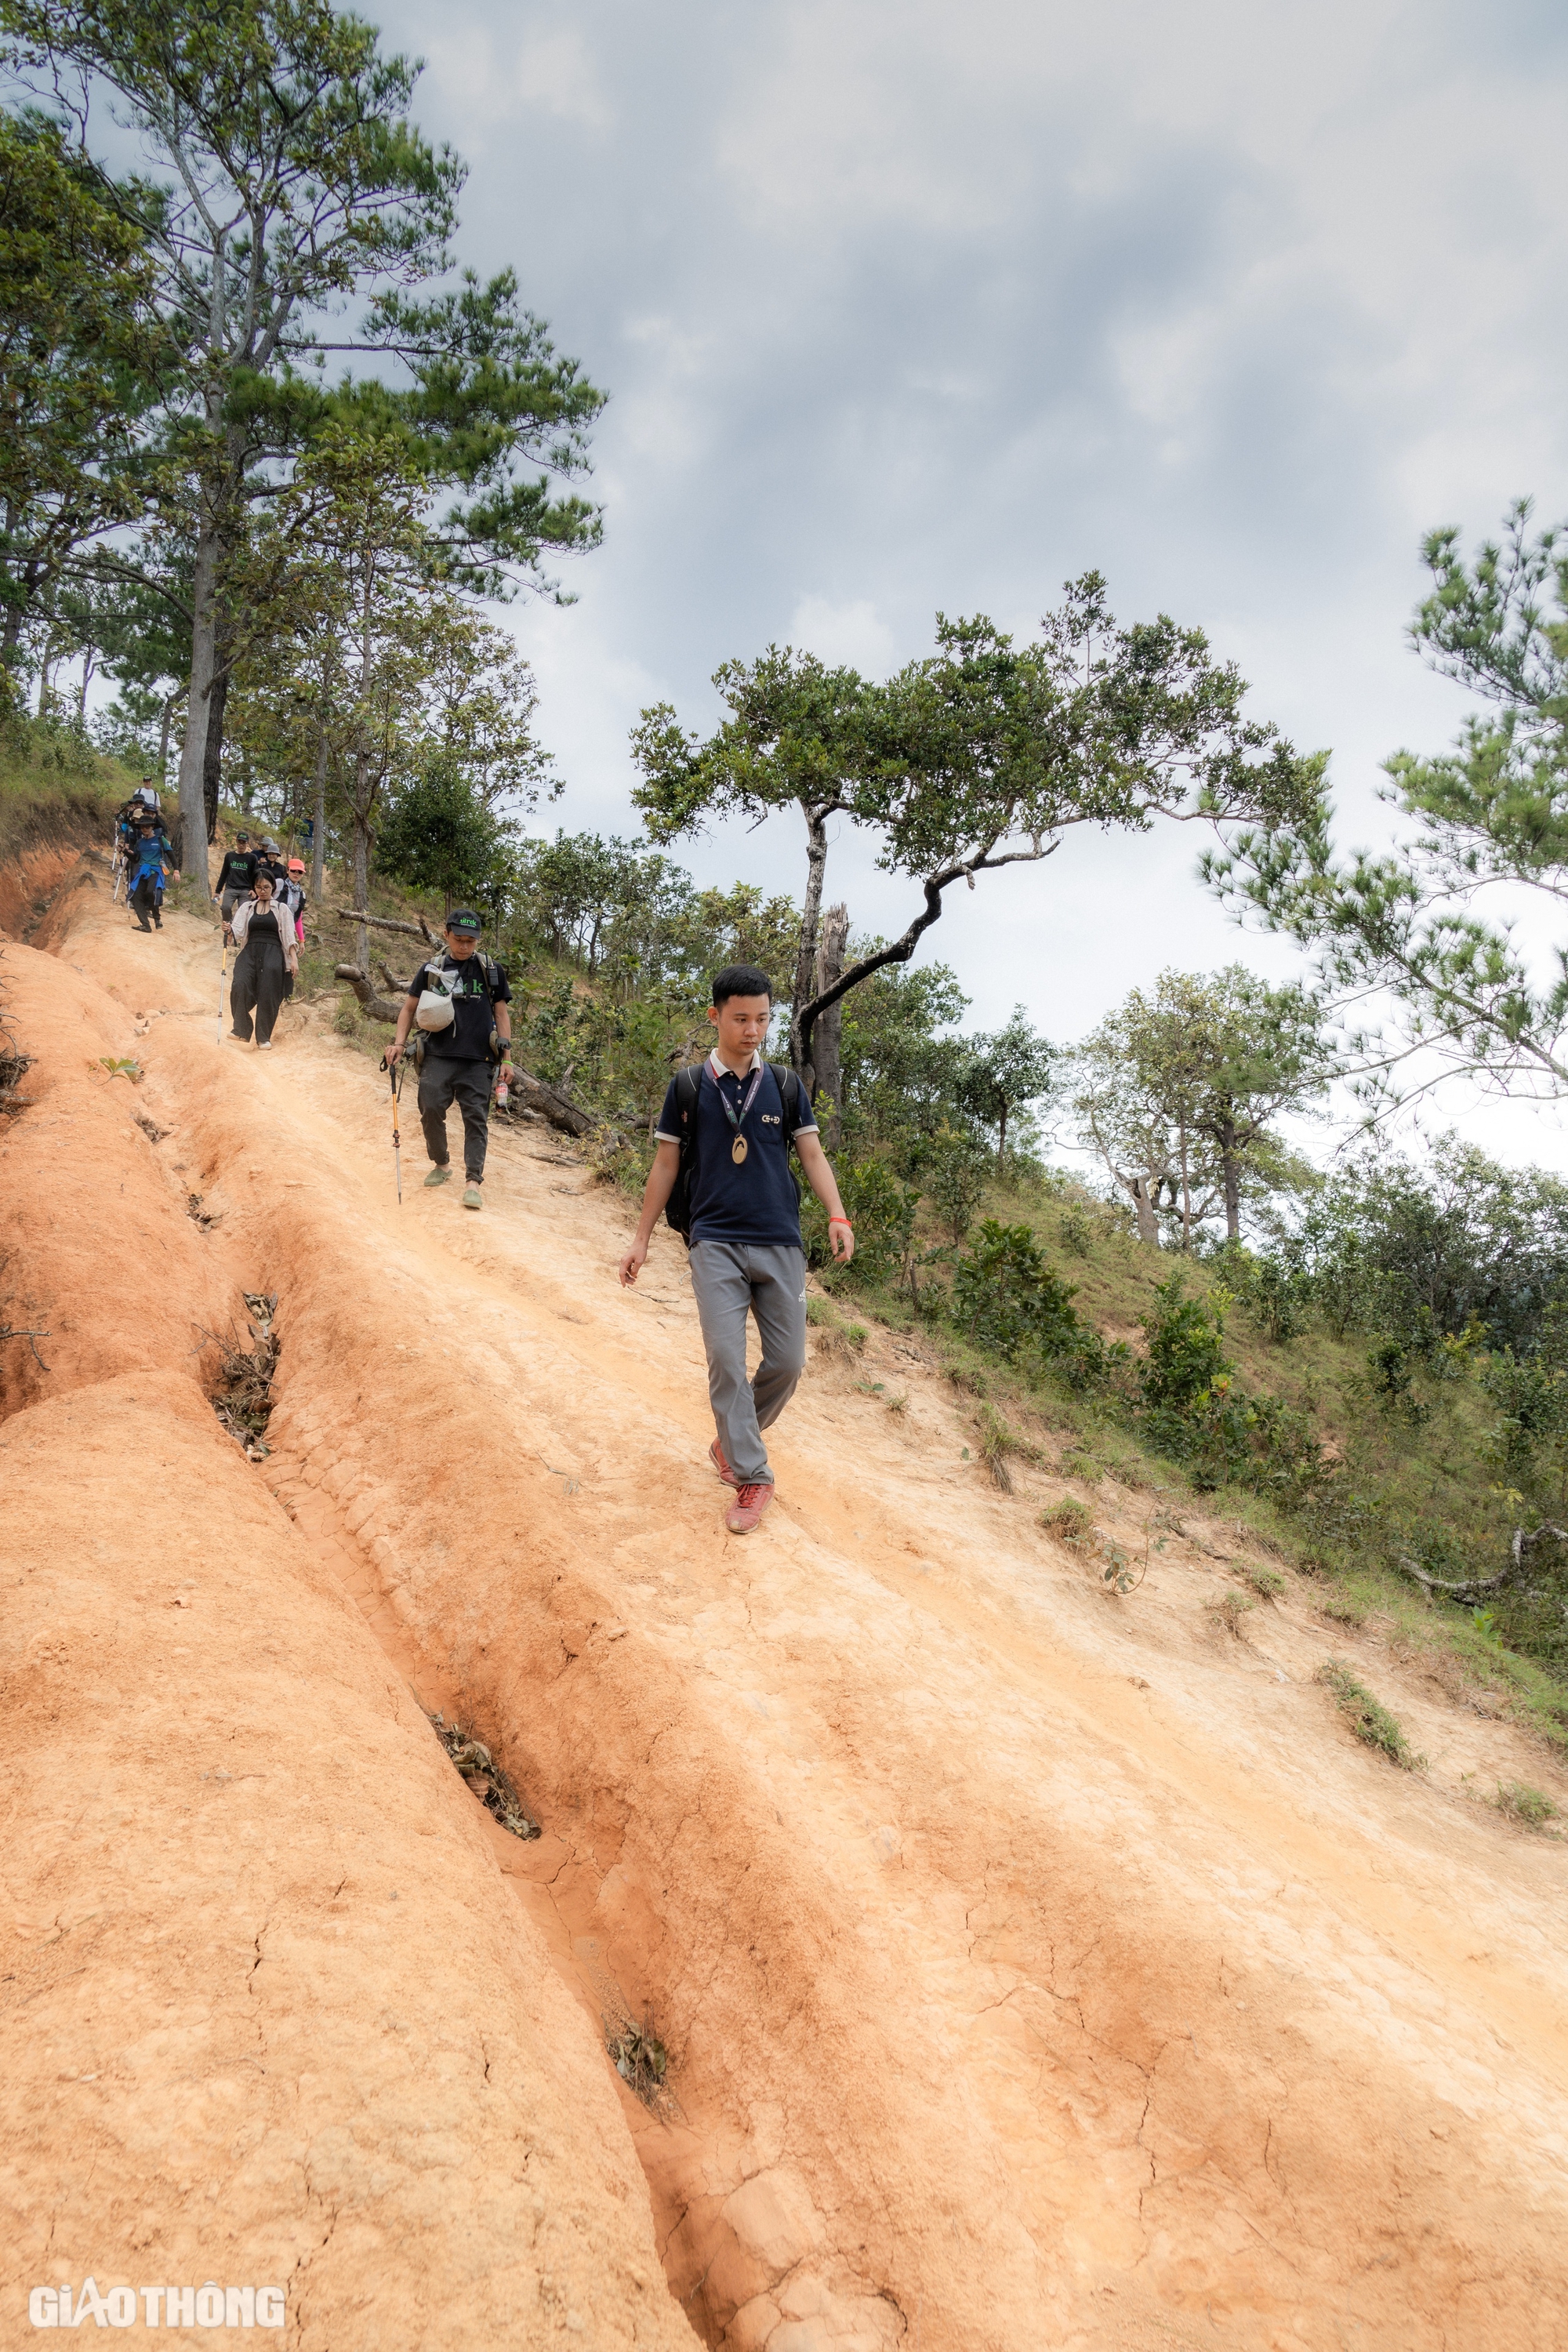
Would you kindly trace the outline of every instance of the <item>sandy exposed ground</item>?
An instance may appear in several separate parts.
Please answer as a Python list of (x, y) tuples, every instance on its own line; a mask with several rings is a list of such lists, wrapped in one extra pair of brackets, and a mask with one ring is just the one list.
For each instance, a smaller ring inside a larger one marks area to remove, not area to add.
[[(665, 1236), (632, 1297), (613, 1277), (631, 1213), (538, 1127), (497, 1139), (482, 1216), (421, 1188), (417, 1123), (405, 1097), (404, 1204), (394, 1200), (385, 1080), (301, 1007), (266, 1056), (218, 1043), (213, 935), (175, 916), (155, 940), (132, 931), (90, 869), (0, 966), (40, 1101), (0, 1138), (0, 1189), (21, 1208), (28, 1259), (0, 1265), (5, 1314), (63, 1334), (47, 1377), (5, 1347), (7, 1570), (27, 1601), (8, 1639), (6, 1887), (26, 1969), (6, 1957), (9, 2253), (5, 2327), (37, 2279), (228, 2262), (227, 2245), (290, 2265), (290, 2326), (312, 2345), (668, 2341), (804, 2352), (1206, 2345), (1479, 2352), (1568, 2341), (1563, 1908), (1568, 1847), (1510, 1828), (1478, 1800), (1510, 1777), (1568, 1793), (1538, 1748), (1313, 1612), (1307, 1586), (1230, 1638), (1205, 1616), (1236, 1540), (1197, 1519), (1121, 1602), (1035, 1524), (1058, 1483), (1030, 1473), (1003, 1496), (974, 1461), (965, 1409), (914, 1345), (883, 1335), (855, 1367), (813, 1370), (773, 1447), (781, 1499), (755, 1538), (725, 1536), (683, 1255)], [(194, 1328), (237, 1313), (239, 1289), (277, 1290), (283, 1353), (267, 1465), (248, 1467), (198, 1400)], [(261, 2108), (225, 2090), (238, 2061), (216, 2027), (153, 2030), (170, 2001), (239, 2031), (256, 1927), (281, 1905), (291, 1956), (260, 2043)], [(525, 1845), (490, 1823), (442, 1759), (406, 1692), (471, 1720), (508, 1766), (546, 1834)], [(1431, 1760), (1405, 1776), (1353, 1744), (1313, 1676), (1331, 1648), (1356, 1661)], [(603, 2058), (601, 2014), (625, 2007), (668, 2041), (680, 2120), (649, 2117)], [(278, 1782), (224, 1784), (242, 1827), (220, 1848), (200, 1783), (229, 1727)], [(1139, 1543), (1150, 1497), (1096, 1494), (1101, 1523)], [(134, 1050), (148, 1071), (136, 1094), (86, 1062)], [(396, 2318), (412, 2292), (457, 2320), (450, 2337)], [(186, 1576), (209, 1591), (185, 1625), (156, 1596)], [(553, 2239), (529, 2237), (541, 2161)], [(110, 1852), (136, 1900), (101, 1902)], [(346, 1870), (362, 1903), (334, 1916), (331, 1889)]]

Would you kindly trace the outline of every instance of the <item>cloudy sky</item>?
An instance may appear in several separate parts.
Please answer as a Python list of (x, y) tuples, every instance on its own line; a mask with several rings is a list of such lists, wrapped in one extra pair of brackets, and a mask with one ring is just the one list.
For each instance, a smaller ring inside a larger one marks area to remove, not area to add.
[[(1424, 529), (1453, 520), (1473, 540), (1522, 491), (1552, 520), (1567, 509), (1568, 14), (1551, 5), (1247, 0), (1104, 0), (1092, 10), (1051, 0), (582, 0), (569, 16), (517, 0), (397, 1), (378, 10), (388, 41), (427, 58), (419, 118), (470, 161), (461, 257), (485, 271), (515, 263), (530, 301), (612, 397), (595, 445), (605, 546), (574, 570), (574, 606), (511, 614), (541, 677), (542, 730), (569, 783), (554, 822), (632, 832), (626, 731), (643, 703), (668, 698), (692, 726), (712, 722), (714, 667), (784, 640), (879, 673), (928, 648), (937, 608), (1029, 632), (1068, 575), (1098, 566), (1121, 614), (1196, 621), (1254, 683), (1254, 705), (1305, 747), (1329, 746), (1346, 831), (1367, 840), (1387, 824), (1372, 795), (1389, 750), (1446, 742), (1462, 706), (1405, 647)], [(1243, 940), (1194, 884), (1189, 829), (1139, 841), (1074, 837), (1053, 860), (963, 893), (928, 945), (953, 964), (986, 1025), (1021, 1001), (1048, 1034), (1068, 1039), (1165, 964), (1290, 963), (1276, 942)], [(800, 887), (800, 827), (784, 818), (691, 845), (686, 860), (701, 877)], [(901, 929), (912, 898), (846, 838), (828, 877), (859, 929)], [(1568, 1163), (1568, 1135), (1555, 1119), (1512, 1110), (1482, 1124), (1507, 1154)]]

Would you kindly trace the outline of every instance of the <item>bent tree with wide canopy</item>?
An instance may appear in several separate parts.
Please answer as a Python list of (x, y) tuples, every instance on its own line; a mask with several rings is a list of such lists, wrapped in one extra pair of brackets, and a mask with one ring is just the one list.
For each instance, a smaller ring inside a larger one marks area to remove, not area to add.
[[(1203, 633), (1169, 619), (1122, 625), (1110, 614), (1103, 578), (1091, 572), (1072, 583), (1035, 641), (1020, 645), (984, 616), (936, 623), (936, 649), (880, 683), (790, 648), (771, 647), (752, 664), (730, 661), (714, 677), (731, 714), (708, 739), (684, 730), (669, 704), (646, 709), (631, 740), (641, 780), (633, 793), (650, 835), (662, 843), (732, 815), (753, 821), (793, 804), (805, 819), (807, 872), (792, 998), (791, 1054), (804, 1078), (814, 1086), (813, 1032), (826, 1013), (881, 968), (910, 960), (955, 883), (973, 889), (979, 875), (1051, 857), (1076, 825), (1147, 832), (1159, 818), (1179, 823), (1238, 819), (1276, 826), (1303, 818), (1314, 804), (1321, 768), (1299, 757), (1270, 723), (1243, 716), (1246, 685), (1234, 665), (1215, 659)], [(837, 815), (874, 837), (881, 867), (911, 879), (921, 901), (901, 934), (868, 947), (824, 986), (815, 983), (830, 818)]]

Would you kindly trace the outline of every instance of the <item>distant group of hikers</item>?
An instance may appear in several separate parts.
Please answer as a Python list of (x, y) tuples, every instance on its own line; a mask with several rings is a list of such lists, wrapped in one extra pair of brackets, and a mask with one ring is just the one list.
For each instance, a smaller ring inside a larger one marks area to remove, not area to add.
[[(716, 1434), (708, 1454), (717, 1475), (735, 1492), (725, 1523), (735, 1535), (754, 1531), (773, 1498), (773, 1477), (763, 1437), (795, 1393), (805, 1364), (805, 1266), (791, 1149), (826, 1214), (833, 1257), (847, 1263), (856, 1244), (805, 1088), (795, 1070), (763, 1058), (773, 1009), (771, 980), (758, 966), (735, 963), (714, 975), (709, 1015), (715, 1035), (707, 1059), (678, 1071), (666, 1094), (635, 1239), (619, 1262), (622, 1285), (635, 1286), (661, 1213), (685, 1241), (704, 1342)], [(455, 1102), (463, 1120), (465, 1208), (481, 1209), (492, 1090), (512, 1079), (510, 984), (505, 970), (480, 949), (481, 919), (462, 908), (447, 915), (443, 950), (422, 963), (408, 983), (384, 1063), (396, 1090), (399, 1062), (411, 1057), (418, 1072), (418, 1108), (430, 1165), (426, 1188), (451, 1181), (447, 1114)], [(304, 864), (265, 836), (256, 847), (243, 831), (224, 858), (216, 885), (226, 934), (238, 950), (230, 997), (233, 1035), (267, 1051), (281, 1005), (292, 990), (304, 933)], [(153, 791), (145, 786), (115, 818), (132, 909), (142, 930), (160, 927), (164, 875), (179, 876)], [(754, 1316), (763, 1347), (755, 1376), (746, 1375), (747, 1324)]]

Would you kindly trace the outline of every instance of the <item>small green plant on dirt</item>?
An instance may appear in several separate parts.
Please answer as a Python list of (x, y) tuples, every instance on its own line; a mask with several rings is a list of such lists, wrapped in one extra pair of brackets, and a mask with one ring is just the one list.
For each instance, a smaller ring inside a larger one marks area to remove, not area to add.
[(1168, 1538), (1163, 1535), (1156, 1540), (1152, 1537), (1153, 1517), (1143, 1525), (1142, 1552), (1135, 1555), (1110, 1537), (1100, 1535), (1099, 1549), (1103, 1563), (1100, 1580), (1110, 1593), (1117, 1597), (1126, 1597), (1138, 1589), (1146, 1577), (1152, 1550), (1164, 1552)]
[(888, 1411), (896, 1416), (902, 1417), (907, 1413), (910, 1400), (909, 1393), (907, 1391), (886, 1397), (884, 1401)]
[(1147, 1559), (1137, 1563), (1123, 1546), (1109, 1536), (1101, 1536), (1099, 1549), (1103, 1565), (1100, 1580), (1110, 1592), (1118, 1597), (1127, 1597), (1139, 1587), (1146, 1571)]
[(1270, 1601), (1277, 1601), (1287, 1589), (1287, 1579), (1277, 1570), (1261, 1564), (1249, 1564), (1243, 1571), (1253, 1591), (1260, 1599)]
[(1087, 1542), (1092, 1534), (1093, 1523), (1091, 1515), (1085, 1505), (1075, 1496), (1065, 1496), (1040, 1514), (1037, 1524), (1050, 1537), (1074, 1549)]
[(1102, 1475), (1101, 1465), (1091, 1454), (1081, 1449), (1069, 1447), (1061, 1454), (1058, 1463), (1059, 1474), (1065, 1477), (1079, 1478), (1087, 1483), (1098, 1484)]
[(1217, 1629), (1222, 1629), (1237, 1639), (1241, 1636), (1245, 1616), (1258, 1606), (1255, 1597), (1236, 1587), (1230, 1587), (1205, 1602), (1205, 1610)]
[(1532, 1829), (1539, 1829), (1559, 1816), (1560, 1809), (1544, 1792), (1527, 1784), (1512, 1781), (1499, 1784), (1495, 1803), (1498, 1810), (1509, 1818)]
[(133, 1084), (140, 1083), (144, 1074), (139, 1061), (133, 1057), (115, 1057), (104, 1056), (99, 1058), (98, 1066), (107, 1071), (110, 1077), (123, 1076)]
[(987, 1468), (994, 1484), (1004, 1492), (1012, 1492), (1014, 1482), (1009, 1460), (1016, 1456), (1033, 1462), (1038, 1459), (1038, 1449), (1014, 1431), (989, 1404), (983, 1404), (977, 1422), (980, 1457)]
[(844, 1320), (827, 1299), (807, 1298), (807, 1321), (816, 1327), (814, 1343), (816, 1353), (825, 1360), (847, 1364), (855, 1362), (864, 1347), (868, 1334), (867, 1326), (859, 1322)]
[(1331, 1694), (1355, 1736), (1364, 1744), (1379, 1750), (1402, 1769), (1424, 1769), (1426, 1759), (1412, 1750), (1398, 1719), (1364, 1686), (1343, 1662), (1331, 1658), (1320, 1668), (1319, 1678)]
[(1367, 1610), (1359, 1601), (1348, 1594), (1331, 1592), (1319, 1603), (1319, 1613), (1332, 1622), (1342, 1625), (1359, 1628), (1366, 1622)]

